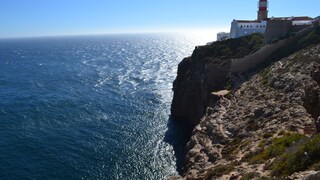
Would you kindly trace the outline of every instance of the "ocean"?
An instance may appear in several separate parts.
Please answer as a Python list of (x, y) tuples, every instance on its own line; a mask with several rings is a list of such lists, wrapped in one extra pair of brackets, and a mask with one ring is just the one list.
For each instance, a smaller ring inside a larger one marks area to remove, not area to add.
[(176, 168), (179, 155), (179, 147), (175, 152), (173, 146), (178, 147), (185, 139), (185, 134), (170, 118), (170, 108), (172, 97), (172, 83), (176, 76), (178, 63), (186, 56), (190, 55), (196, 45), (205, 43), (204, 39), (180, 34), (124, 34), (120, 35), (86, 36), (38, 38), (0, 39), (0, 179), (7, 179), (164, 179), (171, 175), (177, 175)]

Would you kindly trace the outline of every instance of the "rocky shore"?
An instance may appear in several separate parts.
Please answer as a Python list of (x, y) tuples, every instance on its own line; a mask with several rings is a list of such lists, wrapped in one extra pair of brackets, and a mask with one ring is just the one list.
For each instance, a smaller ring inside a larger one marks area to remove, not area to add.
[(231, 61), (253, 54), (263, 47), (263, 36), (256, 34), (238, 39), (232, 39), (196, 48), (192, 56), (184, 59), (179, 66), (177, 78), (174, 83), (174, 97), (171, 110), (174, 119), (189, 125), (193, 129), (191, 138), (186, 145), (186, 156), (180, 172), (181, 177), (170, 177), (170, 179), (274, 179), (278, 178), (285, 179), (320, 179), (320, 124), (319, 120), (320, 112), (320, 30), (316, 29), (284, 49), (275, 52), (264, 62), (246, 72), (234, 74), (230, 72)]

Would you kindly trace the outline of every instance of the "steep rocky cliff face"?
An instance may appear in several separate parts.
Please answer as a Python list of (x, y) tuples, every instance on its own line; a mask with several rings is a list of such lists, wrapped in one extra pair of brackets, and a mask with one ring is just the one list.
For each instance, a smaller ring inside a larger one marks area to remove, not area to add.
[[(231, 51), (229, 56), (224, 58), (215, 54), (211, 54), (203, 49), (210, 51), (215, 50), (214, 46), (197, 48), (192, 56), (183, 60), (179, 66), (178, 77), (174, 84), (174, 91), (175, 95), (172, 106), (173, 117), (195, 126), (191, 138), (186, 147), (186, 156), (180, 177), (171, 177), (174, 179), (272, 179), (277, 177), (291, 179), (316, 179), (320, 177), (320, 120), (320, 31), (315, 31), (300, 40), (295, 46), (299, 50), (282, 59), (275, 59), (273, 63), (250, 72), (239, 75), (232, 75), (228, 72), (229, 60), (237, 55)], [(211, 92), (227, 89), (231, 90), (229, 94), (222, 96), (216, 96)], [(250, 49), (243, 54), (250, 54), (257, 49)], [(231, 81), (232, 86), (228, 86)]]
[(258, 34), (253, 35), (237, 39), (232, 39), (221, 42), (217, 42), (211, 45), (205, 46), (200, 46), (195, 49), (192, 56), (184, 59), (179, 65), (178, 70), (178, 75), (173, 86), (174, 96), (171, 108), (173, 118), (177, 120), (185, 123), (192, 127), (196, 126), (205, 113), (208, 106), (215, 103), (219, 98), (210, 97), (210, 92), (223, 89), (230, 84), (230, 67), (231, 59), (243, 57), (256, 51), (261, 48), (263, 40), (262, 35)]

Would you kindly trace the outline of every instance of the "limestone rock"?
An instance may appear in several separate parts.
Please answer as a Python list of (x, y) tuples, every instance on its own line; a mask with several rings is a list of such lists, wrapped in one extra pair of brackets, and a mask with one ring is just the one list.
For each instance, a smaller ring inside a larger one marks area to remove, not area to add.
[[(288, 58), (284, 58), (265, 69), (260, 72), (254, 74), (226, 96), (217, 97), (216, 103), (208, 108), (204, 115), (198, 124), (192, 133), (192, 137), (186, 147), (187, 153), (183, 167), (181, 179), (239, 179), (243, 177), (253, 177), (257, 179), (271, 176), (271, 171), (269, 168), (276, 159), (270, 159), (266, 161), (252, 164), (247, 161), (251, 156), (272, 143), (272, 138), (282, 137), (283, 132), (294, 132), (311, 136), (320, 131), (319, 105), (320, 99), (319, 73), (320, 61), (320, 44), (297, 52)], [(308, 171), (296, 173), (286, 178), (290, 179), (320, 179), (320, 172), (314, 172)], [(192, 99), (210, 98), (205, 94), (212, 91), (203, 90), (203, 84), (193, 85), (193, 91), (199, 94)], [(186, 84), (191, 84), (178, 80), (175, 84), (182, 87), (176, 87), (175, 92), (180, 91), (188, 92)], [(241, 77), (232, 77), (231, 81), (240, 81)], [(181, 96), (180, 99), (175, 101), (187, 102)], [(197, 106), (190, 101), (191, 106)], [(199, 93), (201, 90), (204, 94)], [(195, 89), (202, 89), (199, 91)]]

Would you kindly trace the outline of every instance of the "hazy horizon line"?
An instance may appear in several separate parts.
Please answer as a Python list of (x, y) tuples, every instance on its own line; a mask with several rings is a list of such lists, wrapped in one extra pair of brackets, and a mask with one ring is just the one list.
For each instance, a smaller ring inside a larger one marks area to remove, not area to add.
[(74, 33), (56, 34), (38, 35), (14, 36), (10, 36), (6, 37), (6, 36), (1, 37), (0, 35), (0, 40), (13, 39), (20, 39), (39, 38), (43, 38), (68, 37), (87, 36), (97, 36), (116, 35), (122, 35), (129, 34), (127, 35), (134, 34), (147, 34), (166, 33), (164, 34), (171, 33), (191, 34), (203, 33), (207, 34), (211, 34), (215, 35), (217, 33), (221, 31), (226, 31), (226, 28), (217, 28), (197, 29), (188, 29), (184, 30), (182, 29), (164, 30), (160, 30), (140, 31), (128, 31), (110, 32), (106, 32), (86, 33)]

